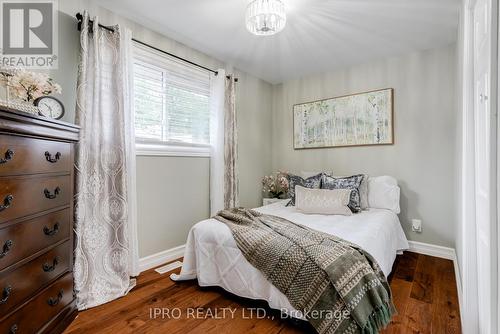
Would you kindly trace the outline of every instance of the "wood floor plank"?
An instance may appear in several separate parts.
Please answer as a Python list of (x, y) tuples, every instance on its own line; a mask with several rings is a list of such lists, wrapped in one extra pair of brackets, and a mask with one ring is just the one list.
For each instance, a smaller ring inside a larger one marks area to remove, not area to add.
[[(65, 334), (81, 334), (85, 333), (112, 334), (145, 333), (149, 334), (172, 333), (176, 334), (195, 333), (212, 333), (216, 334), (237, 333), (304, 334), (314, 333), (314, 329), (306, 322), (280, 318), (278, 311), (270, 310), (266, 302), (251, 300), (232, 295), (219, 288), (200, 288), (196, 280), (184, 282), (174, 282), (170, 280), (169, 273), (162, 275), (150, 270), (139, 275), (136, 287), (126, 296), (109, 303), (80, 313), (78, 317), (65, 332)], [(397, 257), (390, 280), (394, 303), (398, 312), (383, 334), (404, 334), (409, 333), (430, 334), (453, 334), (460, 333), (460, 317), (453, 265), (452, 261), (407, 252)], [(183, 313), (179, 319), (150, 317), (150, 308), (180, 309)], [(206, 314), (222, 315), (224, 307), (234, 310), (234, 315), (220, 318), (210, 317), (195, 319), (186, 315), (188, 308), (200, 310)], [(265, 309), (266, 317), (261, 319), (255, 317), (248, 319), (249, 311), (252, 307)]]
[[(208, 291), (204, 288), (203, 292), (208, 293), (216, 293), (217, 298), (209, 300), (203, 304), (197, 303), (197, 306), (187, 306), (194, 308), (198, 308), (202, 310), (201, 314), (209, 315), (213, 314), (214, 318), (205, 318), (198, 319), (198, 313), (188, 314), (187, 308), (180, 305), (165, 305), (162, 307), (173, 308), (178, 308), (182, 310), (182, 315), (180, 319), (159, 319), (156, 321), (151, 321), (140, 329), (145, 333), (178, 333), (178, 334), (195, 332), (196, 328), (209, 320), (213, 320), (213, 322), (218, 322), (217, 315), (218, 313), (220, 317), (220, 309), (229, 308), (234, 302), (221, 295), (220, 295), (218, 291)], [(182, 326), (179, 326), (179, 321), (182, 321)]]
[[(157, 307), (169, 307), (164, 305), (179, 307), (186, 305), (191, 305), (197, 307), (202, 304), (205, 299), (214, 299), (218, 297), (217, 292), (199, 292), (197, 285), (193, 282), (176, 284), (172, 281), (172, 285), (168, 283), (163, 279), (149, 286), (145, 286), (134, 291), (127, 296), (102, 306), (91, 312), (81, 312), (81, 318), (82, 326), (83, 331), (76, 331), (75, 333), (85, 333), (94, 332), (98, 330), (103, 333), (111, 333), (118, 329), (127, 333), (134, 330), (139, 320), (150, 321), (150, 308)], [(73, 333), (73, 323), (68, 332)], [(101, 321), (95, 322), (96, 317)]]
[(209, 302), (219, 297), (218, 293), (214, 291), (199, 291), (198, 287), (190, 284), (179, 283), (187, 286), (182, 292), (171, 294), (166, 290), (153, 298), (146, 301), (146, 304), (137, 303), (126, 310), (121, 310), (127, 314), (127, 327), (122, 327), (123, 324), (119, 322), (110, 327), (110, 332), (119, 332), (131, 330), (136, 330), (130, 324), (132, 320), (145, 322), (139, 329), (144, 332), (147, 324), (151, 323), (151, 308), (168, 308), (168, 316), (154, 319), (162, 323), (173, 322), (178, 322), (177, 313), (180, 314), (179, 319), (185, 319), (187, 308), (201, 308)]
[(397, 278), (405, 280), (412, 283), (419, 256), (419, 254), (411, 252), (405, 252), (403, 256), (398, 256), (396, 267), (394, 271), (394, 278)]
[(406, 312), (404, 316), (402, 328), (405, 330), (400, 333), (417, 334), (428, 334), (432, 333), (432, 305), (428, 303), (411, 298), (408, 299)]
[(436, 264), (436, 272), (435, 299), (433, 305), (433, 334), (456, 334), (461, 332), (460, 314), (459, 307), (458, 297), (456, 289), (448, 283), (451, 281), (455, 282), (455, 277), (454, 268), (452, 262), (447, 260), (437, 259)]
[(417, 266), (414, 273), (414, 277), (410, 297), (417, 300), (431, 304), (433, 302), (434, 288), (434, 284), (436, 273), (436, 262), (437, 258), (429, 256), (422, 255), (418, 257)]
[(397, 314), (392, 318), (391, 323), (388, 328), (381, 332), (384, 334), (395, 334), (404, 333), (405, 321), (405, 317), (407, 313), (407, 309), (410, 292), (412, 287), (412, 283), (405, 280), (394, 278), (391, 282), (391, 288), (393, 299), (393, 301), (397, 311)]

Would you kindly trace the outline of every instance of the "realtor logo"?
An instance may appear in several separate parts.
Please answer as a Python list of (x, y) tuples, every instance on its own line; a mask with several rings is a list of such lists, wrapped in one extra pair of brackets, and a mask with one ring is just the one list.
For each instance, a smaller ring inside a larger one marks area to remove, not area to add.
[(56, 0), (33, 0), (29, 1), (7, 0), (0, 0), (2, 21), (1, 26), (1, 35), (2, 48), (0, 58), (0, 67), (9, 67), (48, 68), (53, 69), (57, 67), (57, 4)]

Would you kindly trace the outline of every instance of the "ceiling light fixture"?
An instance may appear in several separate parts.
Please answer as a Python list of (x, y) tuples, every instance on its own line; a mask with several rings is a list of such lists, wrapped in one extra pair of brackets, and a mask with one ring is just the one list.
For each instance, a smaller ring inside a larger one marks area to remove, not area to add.
[(286, 24), (286, 19), (285, 4), (280, 0), (253, 0), (248, 6), (246, 12), (246, 26), (249, 31), (255, 35), (264, 36), (274, 35), (282, 30)]

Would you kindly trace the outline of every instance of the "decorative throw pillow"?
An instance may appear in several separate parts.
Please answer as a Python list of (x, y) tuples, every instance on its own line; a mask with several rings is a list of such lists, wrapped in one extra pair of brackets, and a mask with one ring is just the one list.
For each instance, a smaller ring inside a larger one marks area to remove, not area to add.
[(320, 188), (323, 174), (322, 173), (305, 179), (297, 175), (289, 174), (289, 193), (288, 193), (290, 200), (287, 206), (295, 206), (295, 188), (298, 184), (298, 186), (302, 186), (307, 188), (318, 189)]
[(300, 174), (301, 177), (305, 179), (323, 173), (330, 176), (334, 176), (334, 172), (332, 171), (325, 171), (321, 172), (315, 171), (317, 172), (311, 171), (301, 171)]
[(365, 174), (364, 173), (362, 181), (359, 188), (360, 196), (360, 205), (362, 210), (364, 210), (368, 208), (369, 207), (368, 202), (368, 183), (369, 175)]
[[(369, 175), (365, 174), (364, 173), (363, 178), (359, 188), (360, 198), (360, 206), (362, 210), (368, 209), (369, 208), (368, 199), (368, 183)], [(347, 176), (335, 175), (334, 177), (339, 178), (344, 178), (349, 176)]]
[(356, 213), (361, 211), (360, 194), (359, 189), (364, 176), (361, 174), (348, 177), (338, 178), (328, 176), (323, 174), (322, 178), (321, 187), (323, 189), (351, 189), (350, 201), (349, 205), (348, 205), (352, 212)]
[(351, 189), (336, 189), (332, 190), (322, 189), (311, 189), (296, 185), (295, 192), (296, 209), (307, 214), (339, 215), (343, 215), (347, 216), (353, 214), (348, 206), (350, 199)]

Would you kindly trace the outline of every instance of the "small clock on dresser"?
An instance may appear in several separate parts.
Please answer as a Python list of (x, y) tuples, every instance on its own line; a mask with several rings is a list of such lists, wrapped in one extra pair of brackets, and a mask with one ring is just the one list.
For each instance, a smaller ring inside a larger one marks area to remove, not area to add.
[(50, 96), (42, 96), (34, 101), (34, 105), (38, 107), (40, 115), (50, 118), (55, 119), (61, 119), (63, 116), (65, 111), (64, 106), (61, 101), (54, 97)]

